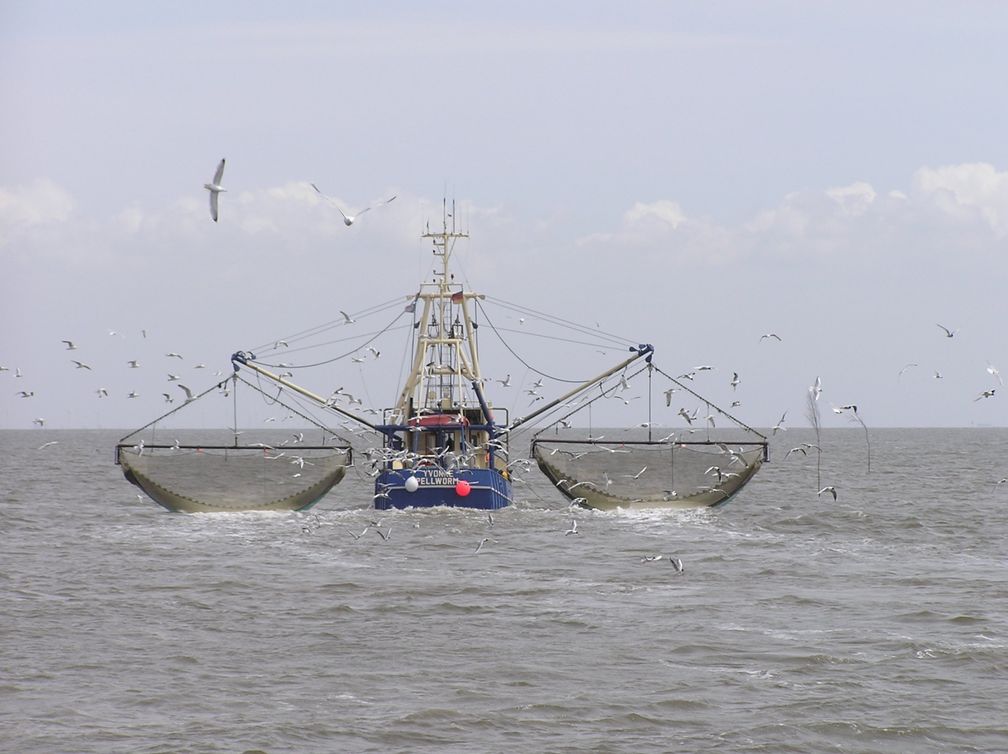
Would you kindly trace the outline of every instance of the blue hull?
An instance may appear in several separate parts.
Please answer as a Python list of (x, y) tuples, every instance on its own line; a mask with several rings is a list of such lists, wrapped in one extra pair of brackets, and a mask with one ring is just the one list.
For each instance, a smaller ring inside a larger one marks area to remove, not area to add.
[[(439, 468), (420, 468), (411, 470), (383, 470), (376, 479), (375, 492), (375, 508), (380, 510), (444, 506), (494, 510), (508, 506), (512, 501), (512, 490), (510, 481), (495, 470), (466, 468), (449, 471)], [(461, 480), (469, 484), (469, 494), (460, 494), (458, 484)], [(418, 483), (414, 492), (408, 491), (407, 480), (414, 476)]]

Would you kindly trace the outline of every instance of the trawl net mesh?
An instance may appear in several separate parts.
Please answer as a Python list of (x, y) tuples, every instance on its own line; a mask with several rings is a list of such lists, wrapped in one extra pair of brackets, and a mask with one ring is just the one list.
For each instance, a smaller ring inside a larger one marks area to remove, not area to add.
[(682, 443), (676, 442), (633, 442), (606, 444), (590, 441), (537, 439), (533, 445), (533, 455), (540, 468), (566, 497), (588, 507), (600, 509), (669, 507), (680, 508), (712, 506), (723, 503), (743, 487), (761, 465), (765, 451), (761, 444), (733, 444), (713, 442)]
[(165, 448), (131, 448), (119, 446), (119, 460), (128, 479), (143, 489), (152, 499), (168, 509), (190, 512), (297, 510), (313, 505), (344, 476), (348, 459), (344, 449), (299, 447), (296, 453), (281, 454), (259, 447), (200, 448), (195, 447)]

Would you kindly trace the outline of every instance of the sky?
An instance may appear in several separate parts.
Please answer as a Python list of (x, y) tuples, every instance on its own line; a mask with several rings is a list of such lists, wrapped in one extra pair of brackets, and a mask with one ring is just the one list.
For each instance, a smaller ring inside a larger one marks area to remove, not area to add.
[[(359, 322), (329, 331), (337, 339), (378, 331), (395, 318), (399, 306), (365, 317), (375, 304), (404, 301), (431, 275), (430, 245), (419, 234), (440, 221), (442, 197), (448, 196), (471, 235), (456, 254), (459, 281), (494, 298), (656, 347), (655, 363), (672, 376), (710, 365), (689, 384), (754, 427), (806, 425), (807, 387), (821, 379), (823, 426), (850, 426), (852, 417), (829, 409), (855, 403), (866, 425), (881, 427), (1007, 426), (1008, 394), (995, 370), (1007, 369), (1008, 275), (1008, 100), (1002, 95), (1008, 6), (996, 2), (538, 3), (252, 3), (12, 2), (0, 2), (0, 362), (0, 428), (138, 428), (165, 411), (164, 392), (181, 397), (169, 374), (199, 393), (230, 372), (229, 355), (353, 315)], [(515, 417), (529, 408), (519, 393), (542, 373), (567, 379), (587, 377), (623, 357), (621, 352), (545, 338), (545, 324), (487, 300), (485, 317), (504, 331), (521, 363), (484, 333), (484, 376), (515, 383), (488, 392)], [(379, 409), (394, 404), (409, 332), (393, 328), (374, 343), (383, 356), (296, 372), (298, 381), (322, 394), (343, 385)], [(218, 224), (209, 219), (206, 184), (221, 157), (227, 160)], [(694, 405), (678, 394), (669, 406), (653, 385), (654, 424), (679, 427), (676, 411)], [(649, 398), (644, 376), (631, 381), (634, 405), (611, 421), (637, 423)], [(332, 203), (350, 212), (396, 195), (347, 228)], [(364, 341), (332, 342), (334, 357)]]

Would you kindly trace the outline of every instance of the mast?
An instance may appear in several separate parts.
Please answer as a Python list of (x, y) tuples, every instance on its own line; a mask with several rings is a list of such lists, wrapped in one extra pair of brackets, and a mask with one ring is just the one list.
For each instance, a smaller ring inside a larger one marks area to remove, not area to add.
[(469, 239), (469, 233), (462, 230), (457, 222), (454, 200), (450, 209), (445, 198), (442, 207), (442, 227), (440, 231), (431, 231), (429, 224), (421, 237), (432, 241), (436, 267), (433, 282), (423, 284), (417, 298), (423, 301), (423, 308), (417, 324), (417, 344), (412, 369), (406, 379), (396, 407), (396, 412), (403, 420), (422, 411), (447, 413), (467, 407), (463, 393), (467, 384), (479, 384), (481, 380), (477, 345), (470, 312), (470, 300), (481, 296), (463, 290), (450, 271), (450, 260), (458, 239)]

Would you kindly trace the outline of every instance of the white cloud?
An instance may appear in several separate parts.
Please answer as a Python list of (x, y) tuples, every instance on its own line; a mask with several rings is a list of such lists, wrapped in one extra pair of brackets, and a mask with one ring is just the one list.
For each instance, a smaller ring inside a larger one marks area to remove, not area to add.
[(65, 189), (46, 179), (39, 179), (29, 185), (10, 188), (0, 187), (0, 244), (7, 242), (15, 235), (41, 225), (49, 225), (67, 221), (72, 215), (76, 205), (74, 199)]
[(831, 199), (846, 213), (852, 215), (859, 215), (864, 214), (875, 200), (877, 195), (872, 186), (865, 182), (856, 182), (846, 186), (827, 189), (825, 193)]
[(913, 181), (916, 192), (933, 203), (938, 209), (957, 220), (968, 222), (978, 214), (1000, 238), (1008, 235), (1008, 172), (999, 172), (989, 163), (967, 163), (936, 168), (921, 167), (914, 175)]
[(719, 223), (709, 218), (690, 217), (674, 199), (635, 203), (623, 213), (619, 228), (578, 239), (578, 246), (605, 246), (643, 255), (650, 249), (661, 249), (662, 257), (713, 265), (752, 259), (808, 259), (809, 255), (842, 257), (846, 260), (915, 253), (914, 249), (952, 244), (959, 250), (983, 248), (983, 238), (993, 231), (999, 238), (1008, 235), (1008, 172), (999, 172), (987, 164), (962, 164), (935, 169), (921, 168), (912, 177), (911, 190), (891, 190), (880, 194), (869, 182), (859, 181), (820, 190), (805, 190), (786, 194), (777, 204), (759, 211), (747, 220), (734, 224)]

